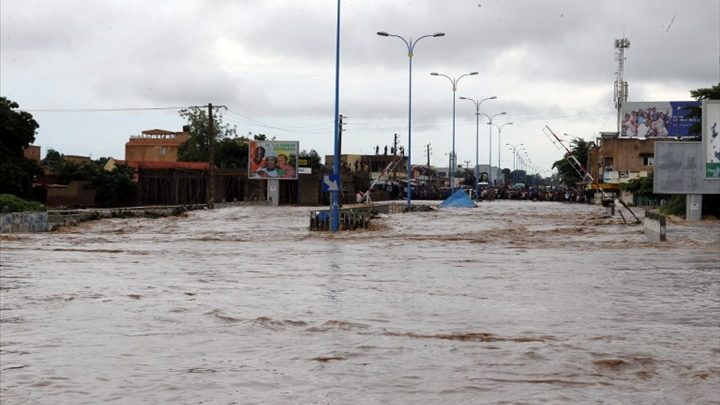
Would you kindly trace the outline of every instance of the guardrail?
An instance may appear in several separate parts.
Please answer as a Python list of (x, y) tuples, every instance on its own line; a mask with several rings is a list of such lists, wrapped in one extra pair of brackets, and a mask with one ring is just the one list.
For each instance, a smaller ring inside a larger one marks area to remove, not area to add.
[(648, 240), (656, 242), (661, 241), (666, 241), (666, 218), (664, 215), (653, 212), (647, 211), (645, 213), (645, 217), (643, 222), (644, 226), (644, 232)]

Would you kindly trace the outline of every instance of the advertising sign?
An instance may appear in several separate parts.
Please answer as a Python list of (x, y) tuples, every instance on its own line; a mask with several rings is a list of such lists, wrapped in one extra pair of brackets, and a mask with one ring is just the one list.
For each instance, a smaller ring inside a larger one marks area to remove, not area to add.
[(702, 134), (704, 149), (705, 176), (709, 179), (720, 179), (720, 101), (716, 100), (703, 101), (703, 115), (702, 119), (703, 125)]
[(704, 156), (703, 143), (686, 141), (682, 142), (672, 141), (665, 142), (655, 142), (655, 157), (653, 193), (658, 194), (720, 194), (720, 182), (716, 179), (710, 179), (705, 176), (706, 170), (706, 164)]
[(669, 102), (627, 102), (622, 105), (622, 118), (621, 137), (636, 138), (660, 138), (673, 137), (680, 138), (689, 136), (688, 131), (691, 125), (701, 122), (699, 118), (689, 118), (690, 107), (700, 107), (700, 102), (694, 101), (671, 101)]
[(248, 179), (285, 179), (296, 180), (298, 171), (298, 156), (299, 142), (295, 141), (258, 141), (254, 140), (249, 142)]

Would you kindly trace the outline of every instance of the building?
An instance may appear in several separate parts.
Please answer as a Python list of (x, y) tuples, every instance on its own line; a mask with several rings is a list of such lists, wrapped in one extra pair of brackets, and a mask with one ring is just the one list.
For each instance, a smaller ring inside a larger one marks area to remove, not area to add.
[(23, 153), (25, 157), (36, 162), (36, 163), (40, 164), (41, 160), (41, 147), (36, 145), (28, 145), (28, 146), (24, 148)]
[[(590, 174), (597, 182), (607, 185), (616, 185), (627, 182), (634, 178), (645, 177), (652, 171), (654, 162), (654, 147), (656, 139), (648, 138), (644, 139), (636, 138), (619, 138), (616, 132), (602, 132), (600, 137), (596, 141), (596, 146), (590, 149), (588, 156), (587, 169)], [(666, 142), (668, 138), (662, 138)]]
[(131, 136), (125, 147), (125, 160), (139, 162), (147, 161), (158, 162), (178, 162), (178, 147), (190, 139), (190, 133), (186, 132), (175, 132), (157, 129), (142, 131), (140, 136)]
[(73, 155), (62, 155), (63, 160), (72, 164), (79, 166), (81, 166), (92, 163), (92, 159), (91, 158), (87, 156)]

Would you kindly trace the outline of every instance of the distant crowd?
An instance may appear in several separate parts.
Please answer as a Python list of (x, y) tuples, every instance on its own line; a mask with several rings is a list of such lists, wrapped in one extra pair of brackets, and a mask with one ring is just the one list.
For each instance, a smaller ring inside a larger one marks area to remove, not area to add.
[(488, 187), (482, 190), (478, 199), (491, 201), (497, 199), (523, 200), (544, 201), (577, 202), (583, 203), (589, 201), (590, 196), (584, 191), (579, 191), (573, 188), (557, 187), (544, 187), (514, 188), (510, 186), (505, 185), (497, 187)]

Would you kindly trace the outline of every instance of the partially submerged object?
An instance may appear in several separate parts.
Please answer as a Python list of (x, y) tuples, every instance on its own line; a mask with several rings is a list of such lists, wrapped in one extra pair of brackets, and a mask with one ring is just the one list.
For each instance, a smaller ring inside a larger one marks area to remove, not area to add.
[(442, 208), (474, 208), (477, 206), (464, 190), (458, 190), (453, 194), (443, 201), (440, 206)]

